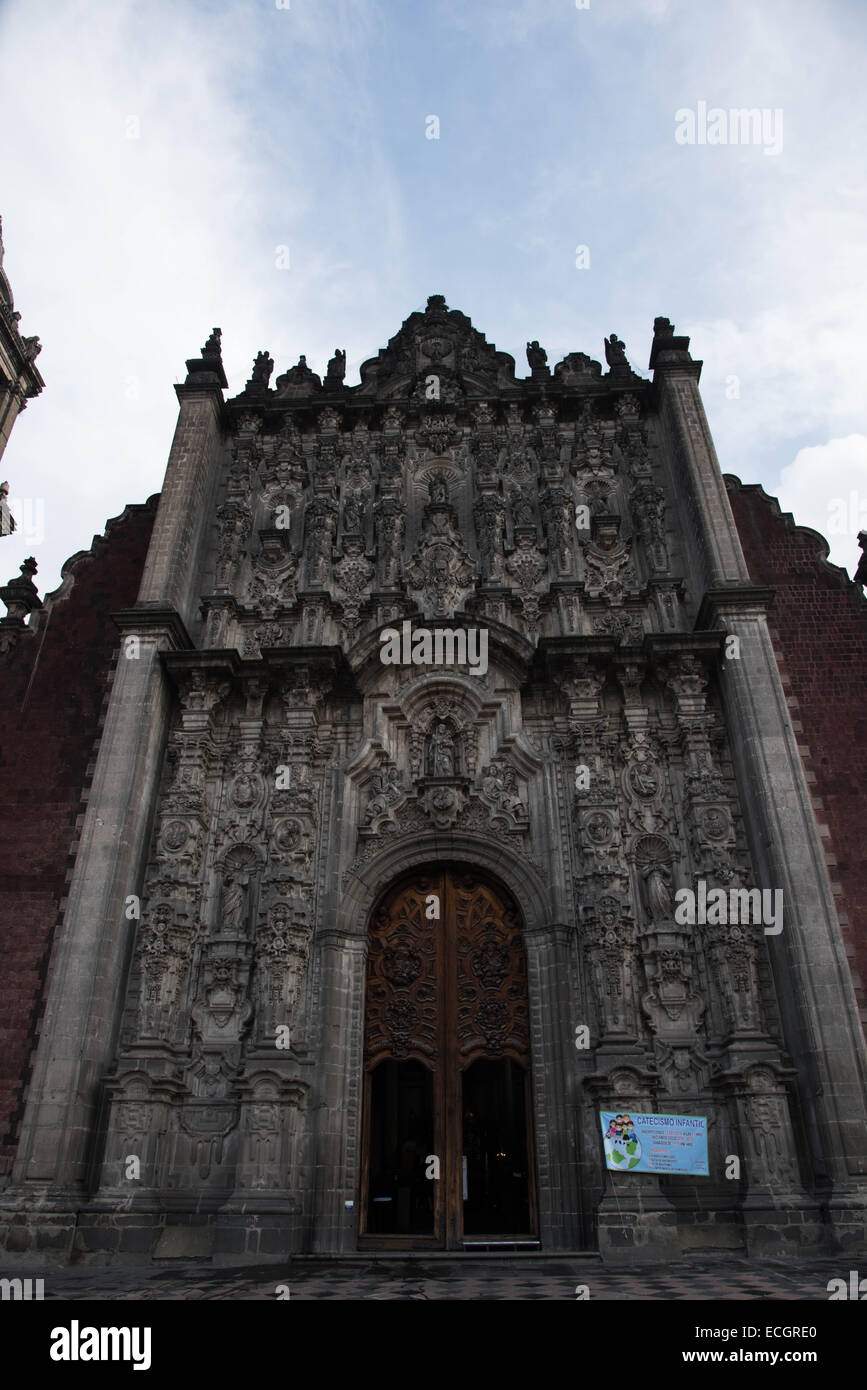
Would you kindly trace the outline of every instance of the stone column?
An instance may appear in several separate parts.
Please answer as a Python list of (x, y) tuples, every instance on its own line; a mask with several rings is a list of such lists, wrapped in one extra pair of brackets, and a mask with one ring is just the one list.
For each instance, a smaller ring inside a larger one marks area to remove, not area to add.
[(702, 363), (691, 359), (688, 336), (674, 336), (673, 326), (665, 319), (657, 318), (649, 366), (654, 369), (654, 382), (665, 451), (674, 494), (679, 504), (679, 528), (690, 564), (691, 576), (698, 592), (723, 583), (749, 583), (749, 575), (698, 388)]
[[(357, 1246), (360, 1193), (360, 1135), (362, 1104), (365, 978), (367, 939), (331, 930), (321, 933), (316, 943), (320, 958), (320, 1048), (315, 1091), (311, 1104), (316, 1118), (312, 1213), (312, 1248), (314, 1252), (354, 1251)], [(355, 1203), (351, 1211), (345, 1208), (347, 1200)]]
[(215, 330), (199, 359), (189, 359), (186, 383), (175, 388), (181, 406), (138, 598), (138, 605), (162, 605), (174, 608), (188, 628), (198, 623), (202, 554), (213, 515), (216, 489), (219, 479), (218, 458), (221, 441), (222, 388), (227, 386), (220, 355), (219, 330)]
[(841, 1242), (863, 1243), (867, 1185), (867, 1132), (863, 1123), (867, 1096), (867, 1057), (818, 830), (764, 614), (770, 593), (752, 588), (698, 390), (701, 364), (690, 359), (687, 338), (677, 338), (668, 320), (657, 319), (651, 360), (674, 490), (685, 510), (681, 520), (685, 536), (692, 536), (692, 589), (706, 596), (697, 617), (698, 629), (723, 628), (739, 639), (738, 655), (729, 654), (722, 671), (721, 690), (753, 861), (761, 886), (784, 891), (783, 932), (768, 938), (787, 1044), (797, 1069), (814, 1181), (826, 1193), (829, 1216)]
[(65, 913), (54, 953), (46, 1008), (13, 1175), (13, 1184), (37, 1184), (56, 1192), (59, 1200), (80, 1198), (87, 1191), (87, 1148), (103, 1077), (112, 1060), (125, 980), (137, 924), (136, 915), (126, 916), (126, 899), (139, 894), (149, 833), (152, 796), (162, 765), (170, 698), (159, 662), (159, 651), (181, 644), (180, 631), (164, 613), (162, 620), (136, 633), (139, 656), (127, 659), (121, 649)]
[(753, 862), (761, 887), (783, 890), (783, 919), (780, 934), (767, 936), (787, 1047), (796, 1069), (809, 1146), (813, 1181), (829, 1192), (828, 1211), (840, 1241), (864, 1244), (867, 1209), (867, 1060), (854, 991), (810, 795), (782, 687), (765, 616), (764, 596), (718, 591), (705, 596), (705, 626), (712, 622), (739, 638), (740, 658), (726, 662), (721, 690), (728, 728), (738, 731), (732, 748)]
[(525, 929), (531, 1021), (533, 1101), (539, 1235), (543, 1251), (579, 1249), (584, 1239), (578, 1180), (579, 1159), (571, 1049), (574, 1025), (583, 1021), (585, 1010), (573, 996), (571, 986), (570, 941), (574, 934), (567, 924), (556, 922), (541, 927)]
[(181, 409), (136, 607), (116, 617), (123, 636), (64, 917), (55, 946), (45, 1013), (10, 1191), (3, 1205), (75, 1209), (90, 1189), (89, 1167), (98, 1156), (90, 1152), (103, 1080), (114, 1059), (127, 972), (136, 929), (136, 913), (151, 831), (151, 812), (162, 769), (171, 702), (160, 653), (192, 646), (184, 624), (195, 616), (202, 547), (216, 483), (222, 391), (225, 384), (216, 329), (199, 359), (189, 360), (187, 381), (177, 389)]

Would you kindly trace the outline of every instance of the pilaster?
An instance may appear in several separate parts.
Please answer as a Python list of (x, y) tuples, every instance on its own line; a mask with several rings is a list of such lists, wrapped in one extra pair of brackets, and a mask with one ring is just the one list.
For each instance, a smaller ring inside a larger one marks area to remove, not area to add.
[(12, 1181), (11, 1203), (21, 1197), (32, 1206), (75, 1207), (86, 1195), (94, 1161), (102, 1083), (115, 1057), (123, 994), (138, 919), (142, 881), (165, 748), (171, 697), (160, 659), (161, 652), (192, 647), (184, 622), (195, 620), (201, 543), (211, 512), (224, 376), (217, 329), (197, 359), (189, 359), (186, 383), (176, 388), (181, 407), (137, 605), (116, 617), (121, 634), (120, 650), (63, 920), (52, 961), (47, 1002)]
[(682, 528), (690, 539), (693, 592), (705, 594), (695, 625), (700, 629), (719, 628), (738, 639), (727, 652), (720, 687), (754, 866), (761, 886), (783, 891), (784, 911), (782, 932), (767, 936), (787, 1046), (796, 1066), (817, 1196), (831, 1200), (829, 1211), (842, 1241), (864, 1240), (864, 1207), (867, 1200), (867, 1141), (863, 1121), (867, 1091), (867, 1060), (852, 986), (818, 830), (765, 617), (770, 592), (752, 587), (697, 387), (701, 364), (691, 361), (687, 338), (675, 336), (669, 320), (657, 319), (650, 363), (677, 494), (683, 501)]

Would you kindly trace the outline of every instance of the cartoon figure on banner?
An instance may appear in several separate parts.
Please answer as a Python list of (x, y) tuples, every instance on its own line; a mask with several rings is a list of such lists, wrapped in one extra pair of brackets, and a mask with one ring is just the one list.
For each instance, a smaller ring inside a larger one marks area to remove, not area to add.
[(604, 1137), (604, 1144), (607, 1167), (622, 1166), (626, 1170), (636, 1167), (641, 1159), (641, 1147), (631, 1117), (627, 1114), (618, 1114), (610, 1122)]

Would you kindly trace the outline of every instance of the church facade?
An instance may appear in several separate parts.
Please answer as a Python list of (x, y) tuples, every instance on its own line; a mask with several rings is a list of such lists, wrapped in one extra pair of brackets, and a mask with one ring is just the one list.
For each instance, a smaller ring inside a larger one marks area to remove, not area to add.
[[(606, 366), (575, 351), (551, 368), (539, 343), (528, 343), (526, 378), (459, 313), (433, 295), (348, 387), (340, 351), (320, 379), (302, 359), (272, 383), (273, 361), (260, 352), (244, 392), (229, 401), (216, 329), (178, 387), (179, 419), (135, 601), (113, 615), (121, 637), (60, 919), (0, 1217), (8, 1253), (98, 1260), (210, 1256), (227, 1261), (378, 1249), (599, 1249), (606, 1258), (659, 1259), (692, 1249), (754, 1253), (865, 1248), (867, 1062), (855, 995), (820, 834), (766, 619), (772, 591), (751, 581), (697, 388), (701, 365), (666, 318), (655, 322), (648, 380), (634, 372), (616, 335), (605, 341)], [(705, 1117), (708, 1175), (608, 1171), (599, 1114)]]

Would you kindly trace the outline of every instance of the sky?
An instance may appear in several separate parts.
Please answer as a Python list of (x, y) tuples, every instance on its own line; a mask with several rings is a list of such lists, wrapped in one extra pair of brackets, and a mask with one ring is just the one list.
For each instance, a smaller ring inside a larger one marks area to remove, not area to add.
[[(701, 389), (722, 469), (779, 497), (782, 508), (827, 537), (833, 562), (855, 571), (858, 529), (867, 528), (867, 289), (865, 274), (867, 4), (857, 0), (306, 0), (0, 0), (0, 200), (7, 272), (25, 335), (39, 334), (45, 391), (21, 415), (0, 465), (19, 530), (0, 542), (0, 582), (34, 554), (41, 595), (58, 585), (62, 562), (104, 532), (106, 520), (160, 489), (178, 410), (173, 385), (217, 325), (232, 396), (242, 390), (258, 349), (270, 350), (278, 376), (302, 354), (321, 375), (336, 346), (347, 349), (347, 385), (430, 294), (442, 294), (527, 375), (524, 343), (538, 338), (552, 363), (571, 350), (604, 360), (603, 338), (617, 332), (636, 371), (646, 376), (654, 317), (666, 315), (704, 363)], [(765, 126), (748, 144), (733, 140), (729, 110), (764, 111)]]

